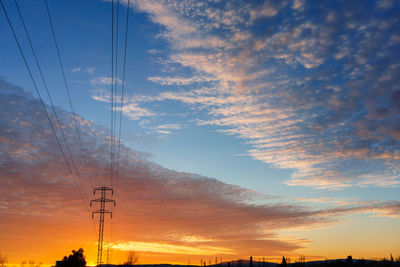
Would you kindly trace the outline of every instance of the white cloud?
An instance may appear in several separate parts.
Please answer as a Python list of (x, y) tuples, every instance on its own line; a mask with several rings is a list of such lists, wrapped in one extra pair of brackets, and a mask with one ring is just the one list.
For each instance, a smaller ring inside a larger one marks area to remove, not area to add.
[(303, 11), (304, 9), (304, 0), (294, 0), (292, 6), (292, 8), (299, 11)]
[(179, 124), (161, 124), (163, 125), (158, 125), (157, 128), (160, 129), (172, 129), (177, 130), (181, 129), (182, 126)]
[(380, 0), (376, 2), (377, 6), (382, 9), (388, 9), (392, 7), (393, 5), (393, 1), (391, 0)]
[[(104, 77), (97, 77), (90, 80), (92, 81), (90, 81), (92, 85), (111, 85), (112, 81), (112, 77), (106, 77), (102, 76)], [(114, 80), (114, 82), (117, 82), (118, 84), (122, 84), (122, 82), (119, 78), (115, 77)]]
[(86, 70), (85, 71), (89, 73), (90, 74), (94, 74), (94, 73), (96, 69), (95, 67), (88, 67), (84, 69)]
[[(122, 109), (124, 115), (128, 117), (133, 120), (138, 120), (142, 118), (143, 117), (148, 117), (157, 115), (153, 112), (145, 108), (141, 107), (139, 107), (137, 103), (128, 103), (130, 104), (125, 104)], [(118, 108), (117, 106), (116, 110), (120, 110), (119, 106)]]
[(261, 7), (254, 9), (253, 8), (250, 12), (250, 19), (253, 21), (259, 18), (266, 17), (272, 17), (276, 15), (278, 11), (279, 10), (275, 7), (271, 6), (269, 2), (265, 2)]
[(158, 133), (161, 134), (168, 135), (172, 133), (172, 130), (179, 130), (183, 127), (182, 126), (181, 124), (171, 123), (169, 124), (164, 124), (158, 125), (152, 128)]
[(187, 85), (195, 83), (208, 82), (215, 80), (215, 78), (202, 76), (193, 76), (191, 77), (186, 78), (180, 77), (148, 77), (148, 80), (158, 83), (162, 85)]

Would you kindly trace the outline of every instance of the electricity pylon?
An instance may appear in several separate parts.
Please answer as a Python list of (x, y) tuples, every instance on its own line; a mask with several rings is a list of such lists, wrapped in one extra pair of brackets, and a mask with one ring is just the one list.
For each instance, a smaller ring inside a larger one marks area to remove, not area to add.
[(100, 191), (101, 195), (99, 199), (95, 199), (90, 201), (90, 206), (92, 206), (92, 202), (100, 202), (100, 209), (96, 211), (92, 212), (92, 218), (94, 218), (94, 214), (97, 213), (100, 215), (99, 218), (99, 229), (98, 244), (97, 265), (97, 266), (101, 266), (102, 262), (103, 237), (104, 227), (104, 216), (106, 213), (110, 214), (110, 215), (112, 219), (112, 212), (105, 209), (107, 204), (105, 203), (110, 202), (114, 203), (114, 208), (115, 206), (115, 201), (111, 199), (107, 199), (106, 196), (107, 191), (111, 191), (111, 192), (113, 196), (113, 190), (112, 188), (104, 187), (99, 187), (94, 189), (93, 193), (96, 194), (96, 191)]

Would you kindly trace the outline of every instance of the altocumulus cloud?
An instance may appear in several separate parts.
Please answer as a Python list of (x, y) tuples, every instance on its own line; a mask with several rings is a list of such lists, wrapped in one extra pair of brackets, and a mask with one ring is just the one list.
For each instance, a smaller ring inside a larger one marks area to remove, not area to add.
[[(224, 133), (234, 135), (247, 141), (250, 147), (248, 153), (254, 158), (281, 168), (290, 168), (296, 170), (287, 184), (327, 188), (340, 188), (352, 186), (375, 186), (388, 187), (400, 185), (399, 152), (400, 126), (398, 120), (400, 93), (399, 82), (400, 68), (399, 2), (387, 0), (354, 2), (348, 1), (215, 1), (158, 1), (136, 0), (134, 4), (134, 10), (147, 13), (152, 21), (163, 26), (164, 30), (159, 36), (168, 41), (170, 49), (163, 61), (173, 65), (167, 76), (148, 77), (149, 81), (169, 87), (157, 96), (136, 96), (144, 102), (165, 101), (179, 101), (202, 109), (208, 117), (198, 123), (218, 125)], [(178, 90), (171, 89), (171, 84)]]
[[(184, 254), (197, 255), (211, 253), (217, 255), (238, 255), (242, 252), (255, 255), (289, 253), (306, 245), (305, 240), (283, 240), (276, 234), (277, 230), (300, 227), (310, 229), (337, 222), (341, 215), (356, 212), (372, 213), (378, 216), (398, 217), (400, 204), (396, 202), (385, 202), (350, 204), (319, 210), (297, 204), (279, 202), (276, 198), (263, 196), (263, 201), (257, 201), (258, 194), (237, 186), (226, 184), (214, 179), (167, 169), (149, 161), (144, 154), (122, 145), (118, 185), (115, 185), (118, 204), (113, 221), (116, 226), (113, 235), (113, 248), (123, 250), (136, 249), (143, 252)], [(0, 208), (2, 235), (1, 242), (14, 251), (14, 256), (27, 251), (41, 255), (45, 253), (42, 248), (48, 247), (54, 250), (61, 241), (63, 247), (97, 239), (91, 226), (88, 202), (93, 187), (109, 183), (109, 142), (108, 131), (79, 116), (78, 121), (81, 129), (84, 151), (80, 152), (75, 138), (72, 114), (57, 108), (76, 163), (79, 168), (81, 178), (74, 181), (68, 172), (39, 101), (21, 88), (0, 80), (1, 117), (0, 122), (0, 185), (2, 192), (0, 199)], [(79, 185), (82, 195), (75, 189), (75, 182)], [(42, 246), (36, 242), (40, 238)]]

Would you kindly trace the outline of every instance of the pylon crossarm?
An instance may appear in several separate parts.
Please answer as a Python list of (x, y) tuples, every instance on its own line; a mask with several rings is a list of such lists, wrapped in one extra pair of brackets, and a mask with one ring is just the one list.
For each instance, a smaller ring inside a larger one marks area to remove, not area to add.
[(96, 191), (111, 191), (113, 195), (113, 189), (108, 187), (96, 187), (98, 188), (94, 188), (94, 195)]
[(115, 207), (115, 200), (104, 198), (98, 198), (100, 199), (95, 199), (90, 201), (90, 206), (92, 206), (92, 202), (113, 202)]
[(103, 210), (99, 210), (92, 212), (93, 213), (113, 213), (111, 211)]
[(99, 202), (103, 201), (108, 202), (115, 202), (115, 200), (104, 198), (101, 198), (97, 199), (91, 200), (91, 202)]
[(100, 210), (92, 212), (92, 218), (94, 218), (94, 214), (110, 214), (111, 219), (112, 217), (112, 212), (104, 210)]

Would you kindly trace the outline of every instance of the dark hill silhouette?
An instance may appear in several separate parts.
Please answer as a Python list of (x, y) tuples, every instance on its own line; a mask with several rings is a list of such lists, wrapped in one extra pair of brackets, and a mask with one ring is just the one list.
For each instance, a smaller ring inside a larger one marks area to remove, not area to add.
[[(360, 259), (354, 259), (349, 257), (341, 259), (335, 259), (315, 261), (310, 261), (290, 263), (290, 259), (285, 257), (286, 263), (286, 267), (365, 267), (363, 266), (372, 267), (400, 267), (400, 256), (396, 260), (392, 257), (389, 259), (372, 260)], [(246, 260), (240, 259), (242, 260), (228, 261), (217, 264), (207, 265), (205, 266), (212, 267), (252, 267), (273, 267), (278, 267), (283, 265), (278, 263), (255, 261)], [(187, 265), (165, 264), (140, 264), (138, 265), (133, 265), (136, 267), (196, 267), (200, 265)], [(104, 264), (103, 267), (119, 267), (124, 265), (110, 265)]]

